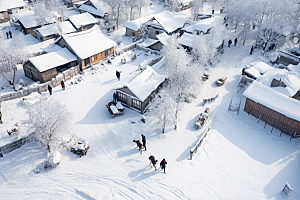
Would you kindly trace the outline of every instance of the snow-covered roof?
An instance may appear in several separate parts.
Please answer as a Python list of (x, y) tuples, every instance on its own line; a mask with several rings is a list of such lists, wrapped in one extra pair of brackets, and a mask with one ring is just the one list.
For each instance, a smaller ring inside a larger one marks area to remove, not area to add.
[(274, 68), (275, 69), (271, 70), (268, 71), (257, 79), (255, 80), (268, 87), (271, 87), (271, 84), (274, 78), (282, 83), (287, 87), (284, 87), (279, 86), (277, 87), (272, 87), (272, 89), (277, 91), (287, 96), (293, 96), (300, 88), (300, 77), (298, 73), (294, 72), (290, 72), (284, 69), (280, 69)]
[(158, 35), (156, 35), (157, 39), (164, 45), (168, 44), (167, 43), (167, 41), (169, 37), (164, 31), (163, 33), (162, 33)]
[(190, 34), (185, 32), (178, 40), (178, 42), (181, 46), (182, 45), (190, 47), (193, 47), (193, 43), (194, 37), (196, 35)]
[(163, 12), (158, 14), (154, 16), (154, 17), (159, 24), (164, 28), (167, 33), (170, 33), (178, 29), (178, 28), (182, 28), (186, 20), (181, 18), (177, 18), (173, 16), (173, 14), (169, 11), (165, 11)]
[[(32, 11), (28, 11), (26, 12), (15, 14), (12, 15), (12, 19), (13, 17), (15, 22), (16, 21), (19, 20), (25, 28), (30, 28), (34, 27), (41, 26), (41, 22), (38, 19), (37, 15)], [(55, 23), (55, 18), (53, 17), (46, 20), (49, 23)]]
[(87, 57), (93, 56), (111, 48), (118, 45), (115, 42), (108, 38), (104, 35), (102, 33), (98, 28), (99, 27), (95, 26), (92, 28), (81, 32), (62, 35), (62, 37), (72, 49), (76, 54), (76, 55), (82, 59), (89, 58)]
[[(107, 13), (107, 9), (103, 3), (102, 1), (96, 0), (90, 0), (86, 2), (79, 7), (79, 9), (80, 9), (87, 12), (94, 14), (98, 16), (104, 17), (105, 13)], [(90, 2), (94, 5), (92, 6), (90, 6), (85, 3)]]
[(131, 92), (143, 102), (161, 83), (165, 80), (165, 76), (161, 75), (156, 72), (149, 66), (146, 68), (138, 75), (132, 80), (128, 83), (126, 85)]
[(72, 16), (80, 14), (80, 12), (78, 12), (75, 10), (68, 10), (67, 13), (67, 18), (65, 18), (65, 20), (69, 19), (70, 16)]
[(54, 41), (53, 37), (52, 39), (47, 40), (43, 42), (40, 42), (40, 43), (28, 46), (25, 48), (28, 50), (29, 54), (32, 54), (41, 53), (45, 51), (41, 48), (45, 48), (47, 47), (54, 42)]
[(213, 17), (205, 19), (192, 23), (191, 25), (184, 28), (182, 30), (190, 33), (194, 33), (195, 30), (204, 32), (205, 34), (212, 26), (212, 24), (215, 18)]
[(56, 67), (66, 64), (73, 61), (77, 60), (77, 58), (70, 52), (65, 48), (62, 49), (62, 50), (50, 53), (35, 57), (29, 59), (29, 61), (40, 71), (38, 72), (43, 72)]
[(147, 17), (143, 17), (135, 20), (129, 21), (126, 22), (123, 27), (125, 27), (131, 29), (135, 31), (138, 31), (143, 23), (144, 23), (150, 20), (153, 16), (145, 16)]
[(248, 98), (265, 106), (286, 116), (287, 117), (300, 121), (300, 101), (297, 100), (289, 97), (278, 92), (256, 81), (252, 81), (254, 82), (244, 91), (243, 95)]
[[(52, 24), (50, 25), (44, 26), (33, 31), (38, 31), (43, 37), (48, 36), (54, 34), (59, 34), (59, 32), (56, 24)], [(60, 25), (62, 30), (62, 34), (73, 33), (71, 32), (76, 32), (76, 30), (69, 21), (65, 21), (63, 22), (59, 22), (59, 26)]]
[(63, 49), (61, 46), (57, 45), (54, 43), (50, 44), (48, 46), (41, 48), (42, 50), (48, 53), (55, 52)]
[(158, 40), (153, 39), (149, 38), (146, 38), (143, 42), (138, 45), (140, 45), (144, 47), (148, 47), (160, 41)]
[(270, 70), (274, 70), (274, 67), (271, 66), (263, 62), (256, 62), (253, 66), (245, 70), (245, 72), (246, 72), (256, 78), (259, 78), (261, 75)]
[(98, 20), (89, 13), (87, 12), (85, 13), (84, 13), (77, 15), (69, 16), (69, 19), (76, 28), (78, 29), (82, 26), (88, 25), (90, 24), (94, 24), (98, 23)]
[(300, 64), (296, 65), (288, 65), (287, 68), (289, 71), (297, 72), (300, 76)]
[(0, 1), (0, 12), (9, 10), (10, 9), (26, 6), (27, 4), (22, 0), (4, 0)]

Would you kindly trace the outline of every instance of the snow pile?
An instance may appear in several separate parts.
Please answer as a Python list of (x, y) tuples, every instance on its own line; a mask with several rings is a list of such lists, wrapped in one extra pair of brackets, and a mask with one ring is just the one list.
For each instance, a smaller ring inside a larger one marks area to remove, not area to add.
[(117, 114), (118, 112), (118, 110), (116, 106), (112, 105), (111, 104), (110, 108), (113, 113), (113, 114)]
[(256, 81), (252, 81), (254, 82), (247, 88), (243, 94), (246, 97), (265, 106), (282, 114), (290, 118), (300, 121), (300, 112), (299, 114), (300, 106), (300, 101), (297, 100), (289, 97), (278, 92)]
[(90, 25), (90, 24), (94, 24), (98, 23), (98, 20), (89, 13), (87, 12), (85, 13), (84, 13), (77, 15), (70, 16), (69, 19), (72, 23), (77, 29), (81, 28), (81, 26)]
[(50, 53), (35, 57), (29, 59), (29, 61), (40, 71), (38, 72), (43, 72), (48, 70), (77, 60), (77, 58), (70, 52), (65, 48), (62, 49), (62, 50), (55, 52)]
[(63, 35), (62, 36), (63, 38), (68, 44), (76, 54), (76, 55), (82, 59), (85, 59), (91, 56), (93, 56), (99, 54), (99, 53), (110, 49), (117, 45), (115, 42), (103, 35), (101, 31), (99, 30), (97, 26), (94, 26), (94, 27), (85, 31)]
[(125, 108), (123, 106), (119, 101), (116, 105), (117, 109), (121, 110)]
[(24, 101), (25, 105), (30, 106), (36, 103), (41, 97), (41, 95), (39, 93), (35, 92), (33, 93), (32, 93), (29, 95), (25, 97), (23, 101)]
[(153, 17), (151, 16), (145, 16), (147, 17), (143, 17), (135, 20), (129, 21), (126, 22), (123, 27), (125, 27), (131, 29), (135, 31), (138, 31), (140, 29), (141, 25), (148, 21)]
[(139, 98), (139, 100), (143, 102), (161, 83), (165, 80), (165, 76), (161, 75), (160, 75), (156, 72), (149, 66), (147, 66), (143, 71), (132, 80), (128, 83), (126, 85), (135, 96)]
[(60, 153), (58, 151), (54, 151), (56, 152), (51, 153), (48, 158), (48, 160), (49, 164), (50, 164), (54, 165), (59, 163), (61, 159), (60, 157)]

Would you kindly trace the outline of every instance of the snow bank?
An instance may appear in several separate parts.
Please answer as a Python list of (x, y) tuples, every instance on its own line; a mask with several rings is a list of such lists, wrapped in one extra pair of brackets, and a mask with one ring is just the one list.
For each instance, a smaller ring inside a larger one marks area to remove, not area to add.
[(284, 115), (295, 120), (300, 121), (300, 112), (299, 114), (300, 106), (300, 101), (297, 100), (289, 97), (278, 92), (256, 81), (252, 81), (254, 82), (244, 91), (243, 95), (248, 98), (263, 105)]

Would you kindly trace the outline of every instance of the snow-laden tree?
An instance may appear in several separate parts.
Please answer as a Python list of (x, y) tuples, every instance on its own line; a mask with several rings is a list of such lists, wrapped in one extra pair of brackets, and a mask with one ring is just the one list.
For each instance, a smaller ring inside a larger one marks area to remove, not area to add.
[(25, 123), (29, 126), (29, 130), (35, 133), (34, 138), (44, 147), (50, 152), (56, 151), (61, 149), (67, 140), (68, 141), (70, 138), (70, 132), (72, 128), (72, 114), (67, 110), (66, 106), (59, 101), (51, 98), (45, 99), (47, 98), (42, 98), (32, 105), (28, 106), (27, 111), (28, 118)]
[(191, 12), (192, 16), (192, 20), (195, 21), (197, 20), (198, 16), (198, 15), (201, 11), (201, 10), (203, 7), (204, 0), (193, 0), (192, 3)]
[(60, 16), (62, 21), (67, 17), (67, 9), (62, 0), (38, 0), (34, 5), (34, 9), (33, 9), (38, 18), (38, 19), (42, 25), (45, 25), (56, 21)]
[(26, 43), (24, 39), (24, 37), (22, 33), (18, 33), (20, 34), (16, 34), (10, 43), (4, 41), (3, 37), (1, 38), (0, 36), (0, 75), (12, 85), (14, 86), (17, 69), (17, 64), (23, 64), (28, 58), (28, 52), (25, 47), (26, 47)]
[(127, 11), (126, 9), (128, 8), (127, 3), (124, 2), (128, 0), (117, 0), (119, 1), (113, 0), (103, 0), (103, 1), (107, 6), (109, 10), (108, 12), (109, 14), (109, 20), (111, 24), (116, 25), (116, 28), (119, 29), (119, 28), (122, 24), (126, 22), (127, 18), (126, 20), (127, 15)]

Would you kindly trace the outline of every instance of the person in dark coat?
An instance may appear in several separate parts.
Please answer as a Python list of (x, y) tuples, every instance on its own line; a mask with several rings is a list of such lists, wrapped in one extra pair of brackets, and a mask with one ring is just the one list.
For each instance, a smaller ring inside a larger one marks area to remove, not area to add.
[(9, 39), (9, 34), (10, 33), (6, 32), (7, 39)]
[(234, 41), (234, 45), (235, 47), (238, 41), (238, 39), (236, 37)]
[(64, 91), (65, 89), (65, 85), (64, 81), (61, 81), (62, 90)]
[(119, 81), (120, 81), (120, 72), (116, 70), (116, 75)]
[(117, 96), (115, 92), (113, 95), (113, 100), (116, 104), (117, 102)]
[(162, 168), (164, 171), (165, 174), (165, 170), (167, 162), (166, 163), (165, 157), (160, 163), (161, 170)]
[(141, 133), (143, 146), (145, 149), (146, 151), (146, 137), (142, 134)]
[(254, 50), (254, 47), (252, 46), (250, 51), (250, 55), (252, 55)]
[(228, 42), (228, 46), (230, 49), (230, 45), (232, 44), (231, 38)]
[(49, 84), (48, 86), (48, 90), (50, 94), (51, 96), (52, 94), (52, 88)]
[(13, 32), (9, 31), (10, 38), (12, 38), (12, 33)]

